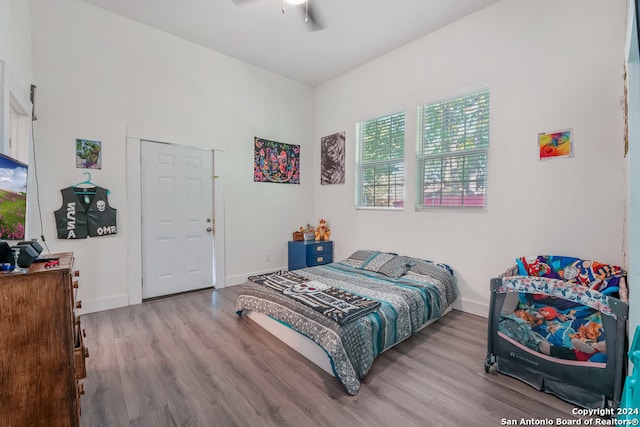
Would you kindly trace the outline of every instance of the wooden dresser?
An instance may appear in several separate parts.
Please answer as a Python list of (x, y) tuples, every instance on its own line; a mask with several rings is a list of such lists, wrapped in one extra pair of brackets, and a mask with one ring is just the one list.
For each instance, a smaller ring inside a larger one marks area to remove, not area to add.
[(84, 384), (80, 382), (86, 375), (85, 358), (89, 356), (83, 341), (84, 335), (76, 309), (80, 307), (80, 302), (76, 300), (79, 272), (74, 269), (73, 253), (60, 253), (46, 256), (59, 258), (59, 265), (45, 269), (45, 263), (33, 263), (26, 274), (10, 273), (0, 273), (0, 426), (46, 426), (80, 426), (80, 395), (84, 393)]

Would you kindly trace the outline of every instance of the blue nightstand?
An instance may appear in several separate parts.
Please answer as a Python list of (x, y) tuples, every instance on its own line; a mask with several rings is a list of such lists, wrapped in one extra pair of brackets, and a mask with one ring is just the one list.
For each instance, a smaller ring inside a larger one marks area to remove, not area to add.
[(288, 270), (293, 270), (330, 263), (333, 261), (333, 252), (332, 241), (288, 241)]

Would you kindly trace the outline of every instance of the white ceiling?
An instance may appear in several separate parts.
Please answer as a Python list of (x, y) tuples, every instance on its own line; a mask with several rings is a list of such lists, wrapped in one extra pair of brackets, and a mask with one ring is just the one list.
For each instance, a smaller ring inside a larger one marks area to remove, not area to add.
[(286, 13), (282, 14), (282, 0), (183, 0), (83, 0), (95, 5), (259, 67), (312, 86), (317, 86), (351, 69), (491, 4), (498, 0), (311, 0), (313, 11), (325, 27), (321, 31), (308, 31), (309, 25), (304, 23), (304, 14), (299, 6), (286, 6)]

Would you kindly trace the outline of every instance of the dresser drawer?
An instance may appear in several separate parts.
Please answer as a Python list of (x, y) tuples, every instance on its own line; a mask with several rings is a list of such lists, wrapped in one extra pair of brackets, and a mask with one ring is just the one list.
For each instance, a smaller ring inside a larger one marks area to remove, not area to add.
[(307, 246), (306, 251), (306, 265), (310, 267), (311, 266), (315, 266), (325, 264), (332, 262), (332, 242), (329, 241), (325, 242), (321, 242), (312, 244)]
[(290, 271), (307, 267), (325, 264), (333, 262), (333, 241), (289, 241), (288, 246), (288, 268)]

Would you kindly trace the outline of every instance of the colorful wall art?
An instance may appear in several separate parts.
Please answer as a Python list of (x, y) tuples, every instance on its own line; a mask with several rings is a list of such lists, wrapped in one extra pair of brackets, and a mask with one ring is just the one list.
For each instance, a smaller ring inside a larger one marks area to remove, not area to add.
[(288, 144), (267, 140), (262, 138), (254, 137), (254, 182), (266, 182), (296, 184), (300, 184), (300, 145)]
[(548, 133), (538, 133), (539, 153), (540, 160), (552, 158), (565, 157), (573, 157), (573, 151), (572, 130), (570, 129)]
[(97, 141), (81, 139), (76, 139), (76, 167), (78, 168), (101, 169), (102, 164), (101, 147), (101, 141)]
[(326, 136), (321, 138), (321, 184), (341, 184), (345, 182), (345, 131)]

